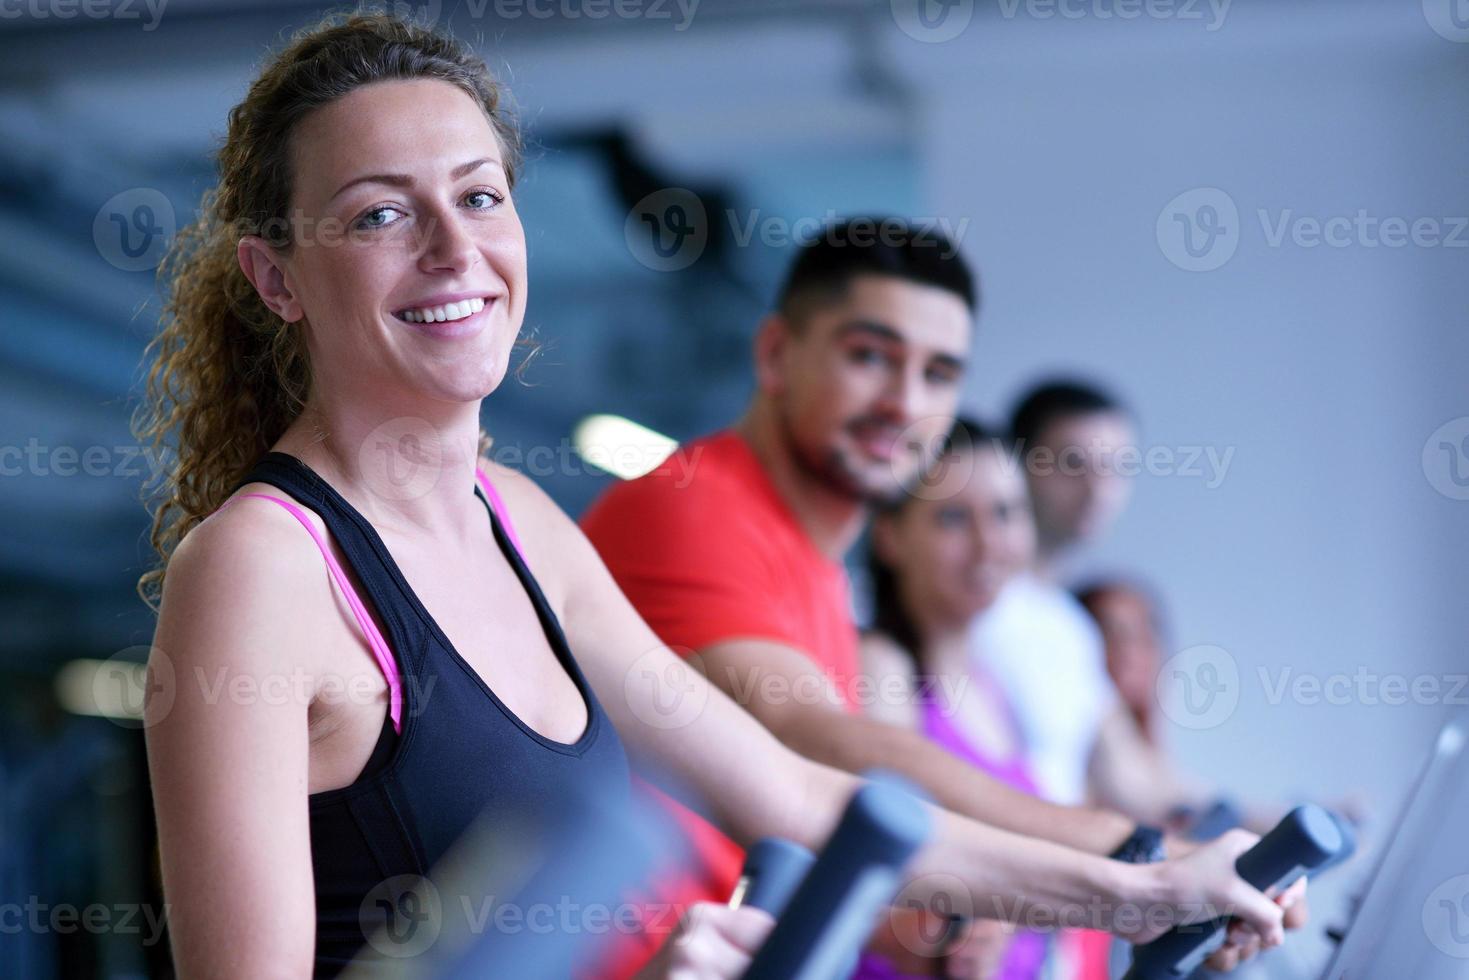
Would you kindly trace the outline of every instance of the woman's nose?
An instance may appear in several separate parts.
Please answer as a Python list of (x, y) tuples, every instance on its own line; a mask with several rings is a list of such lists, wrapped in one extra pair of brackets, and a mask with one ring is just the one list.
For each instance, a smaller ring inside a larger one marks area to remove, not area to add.
[(424, 271), (434, 271), (463, 273), (473, 266), (478, 256), (478, 247), (476, 241), (464, 228), (457, 217), (452, 214), (434, 214), (430, 216), (431, 227), (427, 235), (428, 243), (420, 260)]

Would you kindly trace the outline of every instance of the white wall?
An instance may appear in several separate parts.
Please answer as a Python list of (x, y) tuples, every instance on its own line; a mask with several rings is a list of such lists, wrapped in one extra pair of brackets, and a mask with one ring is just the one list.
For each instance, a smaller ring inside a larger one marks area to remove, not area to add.
[[(1167, 592), (1176, 649), (1217, 643), (1237, 662), (1242, 686), (1237, 710), (1207, 731), (1170, 726), (1179, 751), (1238, 790), (1272, 794), (1332, 794), (1360, 786), (1392, 799), (1423, 751), (1442, 704), (1366, 704), (1353, 685), (1347, 705), (1271, 703), (1259, 674), (1391, 674), (1442, 679), (1440, 702), (1468, 665), (1464, 593), (1469, 504), (1435, 492), (1421, 464), (1424, 442), (1442, 422), (1469, 414), (1465, 375), (1469, 297), (1469, 229), (1457, 229), (1458, 248), (1269, 245), (1256, 211), (1299, 215), (1440, 218), (1469, 215), (1469, 44), (1448, 42), (1429, 29), (1418, 4), (1321, 6), (1236, 4), (1218, 31), (1174, 20), (1046, 20), (981, 12), (957, 40), (925, 45), (896, 34), (890, 50), (935, 96), (923, 119), (927, 188), (934, 214), (971, 221), (963, 246), (981, 269), (986, 301), (967, 398), (979, 412), (998, 419), (1026, 383), (1051, 370), (1081, 370), (1113, 385), (1141, 414), (1146, 446), (1208, 446), (1235, 453), (1217, 489), (1197, 477), (1140, 478), (1133, 506), (1095, 556), (1097, 566), (1141, 571)], [(1199, 186), (1224, 189), (1240, 212), (1238, 250), (1215, 271), (1185, 272), (1165, 258), (1154, 228), (1173, 196)]]

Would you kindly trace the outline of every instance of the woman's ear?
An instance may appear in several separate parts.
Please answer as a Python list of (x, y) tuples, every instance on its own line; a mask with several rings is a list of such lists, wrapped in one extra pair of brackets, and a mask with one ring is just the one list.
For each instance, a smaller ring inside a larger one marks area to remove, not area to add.
[(243, 272), (265, 304), (288, 324), (302, 319), (303, 311), (286, 278), (286, 269), (277, 251), (258, 235), (246, 235), (241, 238), (237, 246), (237, 259)]

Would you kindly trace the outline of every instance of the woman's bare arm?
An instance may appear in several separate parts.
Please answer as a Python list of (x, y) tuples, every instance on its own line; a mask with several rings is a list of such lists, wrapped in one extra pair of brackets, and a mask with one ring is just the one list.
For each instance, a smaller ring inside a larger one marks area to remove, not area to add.
[(245, 500), (189, 532), (170, 560), (150, 664), (150, 690), (145, 717), (148, 762), (156, 813), (167, 916), (177, 973), (184, 980), (230, 976), (301, 978), (311, 975), (315, 940), (315, 909), (307, 809), (309, 696), (298, 695), (304, 657), (297, 619), (289, 613), (324, 587), (315, 549), (289, 514), (276, 520), (273, 505)]
[[(786, 747), (737, 704), (667, 648), (629, 603), (579, 528), (527, 478), (503, 470), (500, 481), (519, 523), (523, 514), (533, 522), (532, 534), (520, 533), (543, 570), (552, 564), (564, 604), (563, 624), (577, 658), (630, 752), (700, 792), (730, 835), (746, 844), (763, 835), (778, 835), (818, 849), (859, 781), (855, 776), (804, 758)], [(1013, 918), (1071, 908), (1090, 916), (1087, 924), (1145, 938), (1162, 932), (1176, 906), (1205, 901), (1231, 905), (1241, 917), (1279, 942), (1281, 910), (1233, 874), (1232, 862), (1250, 837), (1235, 835), (1217, 847), (1202, 848), (1186, 859), (1155, 866), (1127, 865), (992, 827), (936, 808), (936, 837), (906, 869), (911, 896), (927, 901), (943, 893), (950, 907), (974, 907), (976, 915)], [(1153, 918), (1132, 928), (1115, 920), (1128, 903), (1139, 914), (1150, 905)]]

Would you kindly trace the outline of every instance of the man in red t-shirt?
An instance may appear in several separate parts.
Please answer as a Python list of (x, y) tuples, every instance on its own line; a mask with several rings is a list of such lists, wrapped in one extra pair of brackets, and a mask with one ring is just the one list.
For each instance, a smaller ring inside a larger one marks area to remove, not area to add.
[[(909, 776), (945, 808), (1002, 828), (1104, 855), (1149, 837), (1123, 816), (1099, 810), (1059, 807), (1015, 791), (913, 732), (863, 715), (859, 704), (878, 695), (857, 676), (857, 640), (842, 557), (862, 532), (871, 507), (902, 495), (934, 457), (954, 418), (977, 305), (972, 277), (955, 246), (940, 234), (888, 219), (854, 219), (832, 226), (799, 253), (773, 311), (759, 324), (754, 351), (757, 390), (745, 414), (732, 427), (686, 444), (652, 473), (611, 487), (584, 514), (581, 525), (632, 604), (665, 643), (696, 661), (707, 676), (791, 748), (815, 760), (852, 772), (882, 767)], [(738, 873), (741, 851), (710, 825), (674, 805), (705, 861), (699, 880), (676, 901), (725, 900)]]

